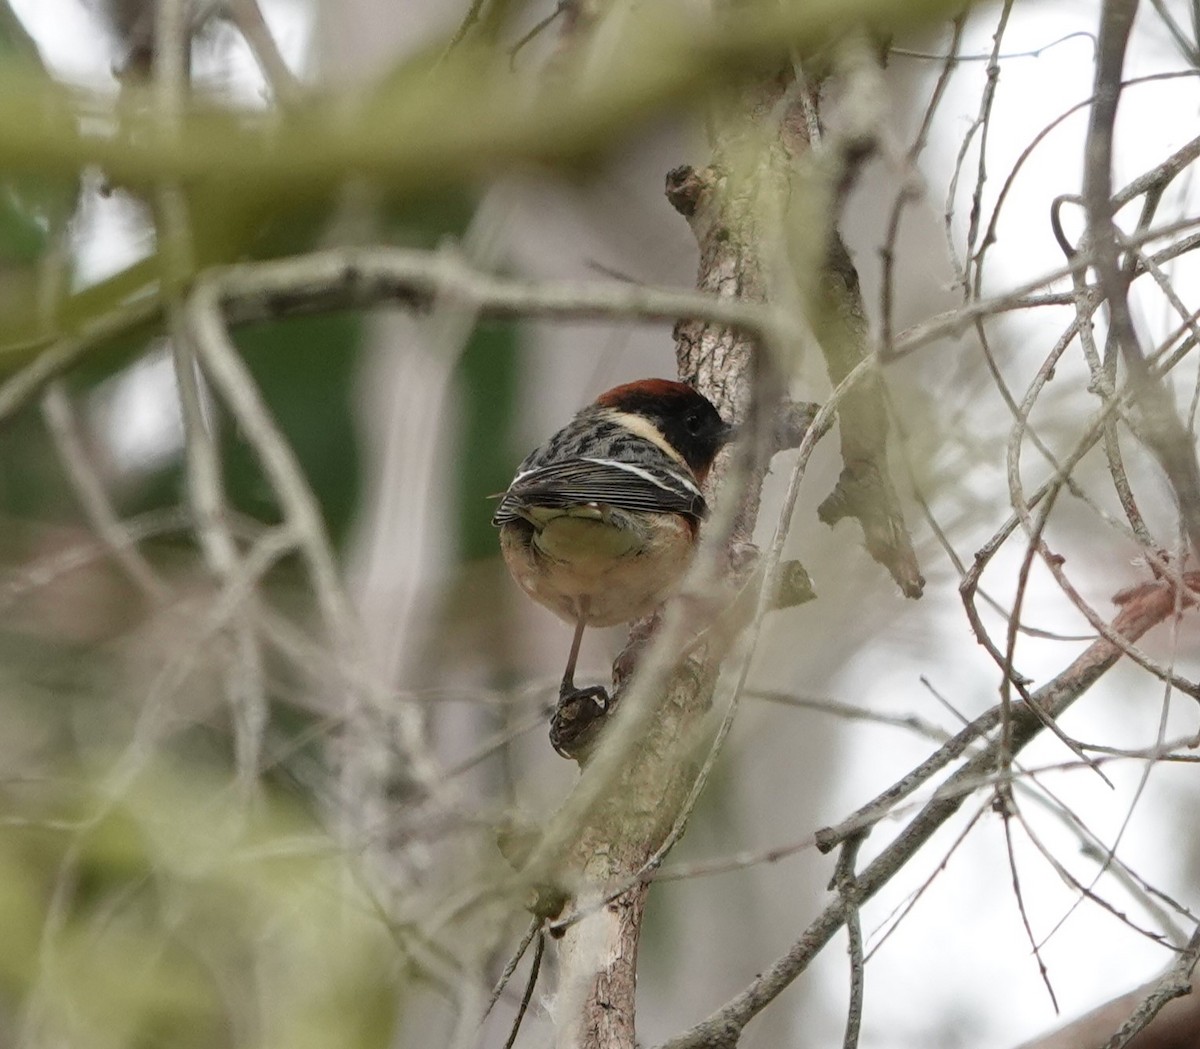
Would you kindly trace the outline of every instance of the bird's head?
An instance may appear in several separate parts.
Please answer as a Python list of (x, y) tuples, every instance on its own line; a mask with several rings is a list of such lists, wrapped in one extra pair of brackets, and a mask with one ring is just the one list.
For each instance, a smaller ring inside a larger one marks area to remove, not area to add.
[(595, 404), (607, 411), (626, 428), (658, 445), (674, 457), (686, 463), (698, 480), (703, 481), (721, 447), (730, 440), (734, 429), (722, 420), (716, 408), (708, 399), (684, 383), (662, 379), (645, 379), (616, 387), (601, 395)]

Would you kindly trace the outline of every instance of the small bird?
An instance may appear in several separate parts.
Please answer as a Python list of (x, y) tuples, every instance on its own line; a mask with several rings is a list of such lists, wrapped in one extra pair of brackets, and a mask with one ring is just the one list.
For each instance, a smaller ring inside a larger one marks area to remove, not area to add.
[(732, 430), (709, 400), (684, 383), (661, 379), (644, 379), (608, 390), (523, 461), (494, 514), (493, 524), (499, 527), (502, 553), (515, 582), (531, 597), (574, 626), (574, 634), (559, 699), (590, 698), (606, 710), (609, 698), (604, 688), (575, 689), (574, 673), (584, 627), (608, 627), (649, 614), (670, 595), (690, 562), (700, 524), (708, 510), (701, 487), (718, 451), (730, 438)]

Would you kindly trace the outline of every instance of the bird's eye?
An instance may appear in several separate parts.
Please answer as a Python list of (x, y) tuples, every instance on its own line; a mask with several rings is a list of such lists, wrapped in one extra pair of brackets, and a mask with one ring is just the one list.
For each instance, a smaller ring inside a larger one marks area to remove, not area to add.
[(695, 435), (699, 433), (703, 426), (703, 421), (698, 413), (689, 413), (685, 418), (684, 423), (685, 427), (689, 434)]

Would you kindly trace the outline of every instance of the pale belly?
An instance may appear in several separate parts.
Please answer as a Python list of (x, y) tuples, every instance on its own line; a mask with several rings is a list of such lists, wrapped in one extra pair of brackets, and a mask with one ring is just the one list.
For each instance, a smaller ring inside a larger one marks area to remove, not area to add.
[(538, 532), (526, 522), (509, 522), (501, 531), (502, 552), (515, 581), (531, 597), (571, 623), (582, 620), (589, 626), (609, 626), (634, 620), (654, 610), (675, 589), (690, 561), (693, 544), (692, 527), (686, 519), (674, 514), (639, 515), (635, 520), (624, 514), (581, 516), (564, 514), (545, 521)]

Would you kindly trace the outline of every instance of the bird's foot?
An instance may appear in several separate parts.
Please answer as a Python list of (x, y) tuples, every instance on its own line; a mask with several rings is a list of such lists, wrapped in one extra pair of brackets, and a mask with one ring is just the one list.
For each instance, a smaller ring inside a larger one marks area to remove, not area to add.
[(600, 686), (578, 689), (564, 686), (561, 690), (557, 706), (551, 718), (550, 731), (550, 740), (553, 747), (561, 756), (571, 759), (578, 759), (593, 743), (601, 724), (609, 712), (612, 702), (607, 690)]

